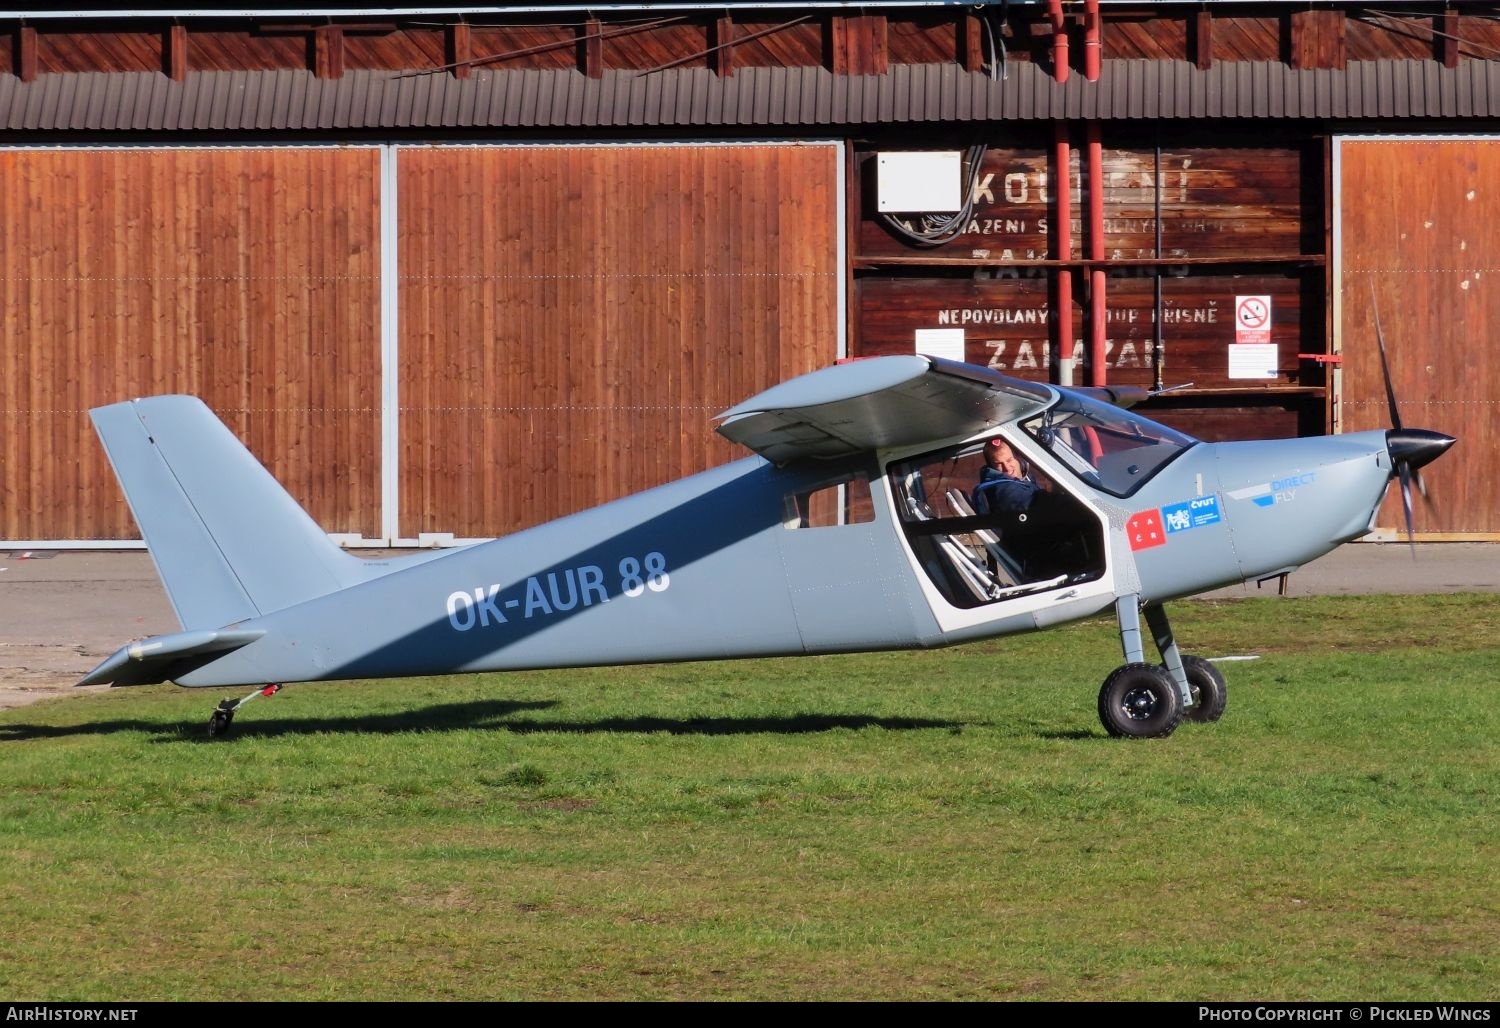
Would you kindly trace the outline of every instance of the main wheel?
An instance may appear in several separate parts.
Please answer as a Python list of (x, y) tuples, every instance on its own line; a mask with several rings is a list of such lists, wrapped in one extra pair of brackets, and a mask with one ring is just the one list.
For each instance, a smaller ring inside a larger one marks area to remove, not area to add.
[(1158, 738), (1170, 735), (1182, 720), (1183, 710), (1179, 693), (1169, 674), (1159, 666), (1142, 663), (1134, 663), (1119, 667), (1106, 679), (1100, 691), (1098, 704), (1100, 720), (1110, 735), (1117, 737), (1142, 738)]
[(1224, 713), (1227, 705), (1227, 687), (1223, 675), (1213, 663), (1197, 656), (1183, 655), (1182, 660), (1187, 679), (1196, 703), (1184, 712), (1184, 718), (1196, 722), (1209, 723), (1218, 721)]

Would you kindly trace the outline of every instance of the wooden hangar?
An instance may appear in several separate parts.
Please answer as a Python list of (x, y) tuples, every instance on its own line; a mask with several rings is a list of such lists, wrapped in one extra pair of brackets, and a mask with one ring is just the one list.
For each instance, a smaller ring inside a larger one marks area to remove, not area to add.
[(437, 545), (509, 532), (734, 457), (711, 430), (711, 416), (775, 381), (846, 357), (935, 351), (1039, 381), (1170, 387), (1145, 412), (1208, 440), (1381, 426), (1385, 405), (1373, 340), (1378, 307), (1405, 416), (1463, 440), (1432, 473), (1446, 502), (1424, 522), (1436, 535), (1484, 539), (1500, 533), (1496, 459), (1496, 260), (1500, 4), (1409, 3), (1396, 12), (1343, 3), (1011, 2), (1000, 3), (498, 5), (434, 9), (27, 11), (0, 13), (0, 278), (0, 545), (118, 545), (136, 536), (83, 412), (92, 406), (164, 391), (202, 395), (333, 534), (350, 545)]

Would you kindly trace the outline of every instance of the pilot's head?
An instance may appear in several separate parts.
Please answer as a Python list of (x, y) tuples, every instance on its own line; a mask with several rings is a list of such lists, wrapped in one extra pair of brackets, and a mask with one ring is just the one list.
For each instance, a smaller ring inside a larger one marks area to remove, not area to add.
[(1022, 477), (1022, 469), (1019, 461), (1006, 441), (997, 438), (991, 440), (986, 444), (984, 452), (985, 460), (987, 465), (1010, 477), (1018, 478)]

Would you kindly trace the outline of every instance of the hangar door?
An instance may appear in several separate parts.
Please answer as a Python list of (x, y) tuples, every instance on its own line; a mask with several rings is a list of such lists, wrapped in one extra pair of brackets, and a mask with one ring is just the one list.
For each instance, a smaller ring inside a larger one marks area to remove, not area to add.
[(745, 455), (713, 433), (713, 416), (780, 380), (831, 363), (839, 354), (839, 149), (832, 144), (754, 145), (443, 146), (396, 148), (400, 177), (400, 536), (437, 533), (486, 538), (542, 522)]
[(139, 537), (86, 413), (89, 408), (143, 395), (177, 392), (202, 396), (329, 532), (371, 536), (380, 528), (380, 346), (379, 149), (368, 147), (37, 149), (0, 150), (0, 541), (107, 541)]
[[(1495, 341), (1500, 319), (1500, 207), (1500, 138), (1346, 138), (1335, 141), (1338, 170), (1336, 344), (1344, 359), (1333, 413), (1342, 432), (1390, 427), (1376, 341), (1374, 313), (1378, 307), (1403, 425), (1447, 432), (1460, 440), (1443, 458), (1422, 471), (1435, 505), (1415, 501), (1418, 535), (1500, 539), (1500, 350)], [(1398, 492), (1392, 489), (1376, 523), (1405, 533)]]
[(39, 148), (0, 150), (0, 543), (106, 545), (139, 536), (87, 418), (88, 408), (138, 396), (180, 391), (202, 397), (326, 530), (353, 542), (396, 545), (501, 535), (706, 468), (738, 454), (712, 432), (712, 416), (781, 379), (827, 364), (841, 353), (840, 148), (835, 144), (658, 145)]

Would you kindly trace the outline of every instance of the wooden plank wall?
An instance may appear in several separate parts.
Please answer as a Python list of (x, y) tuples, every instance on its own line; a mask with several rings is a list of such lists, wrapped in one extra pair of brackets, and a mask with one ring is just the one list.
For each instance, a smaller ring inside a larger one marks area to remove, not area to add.
[[(335, 34), (342, 40), (344, 69), (435, 69), (450, 64), (449, 36), (460, 22), (468, 36), (467, 58), (493, 68), (583, 68), (589, 59), (579, 37), (593, 35), (599, 69), (651, 69), (671, 62), (687, 67), (837, 67), (851, 73), (877, 73), (886, 64), (960, 64), (969, 66), (967, 32), (979, 29), (974, 9), (884, 9), (876, 16), (851, 5), (847, 11), (821, 15), (789, 9), (644, 13), (631, 11), (387, 18), (215, 18), (96, 20), (29, 18), (26, 23), (37, 72), (148, 71), (162, 70), (172, 29), (180, 29), (182, 71), (317, 67), (317, 33)], [(1390, 7), (1287, 10), (1287, 5), (1211, 4), (1106, 5), (1102, 11), (1102, 56), (1107, 60), (1191, 60), (1201, 68), (1224, 62), (1286, 62), (1297, 68), (1344, 68), (1348, 61), (1490, 59), (1500, 45), (1500, 25), (1483, 4), (1466, 13), (1454, 5), (1405, 10)], [(993, 4), (986, 15), (1007, 62), (1051, 63), (1052, 33), (1045, 5), (1014, 6), (1002, 20)], [(1068, 4), (1069, 57), (1075, 71), (1082, 71), (1084, 45), (1081, 9)], [(734, 42), (732, 60), (722, 66), (707, 52), (727, 23)], [(0, 33), (0, 64), (18, 70), (17, 31)]]
[[(1171, 417), (1192, 434), (1217, 438), (1286, 436), (1321, 420), (1323, 371), (1297, 354), (1321, 351), (1326, 333), (1322, 148), (1294, 145), (1229, 146), (1156, 148), (1137, 145), (1105, 146), (1099, 183), (1080, 173), (1081, 147), (1071, 154), (1072, 246), (1066, 254), (1056, 251), (1057, 188), (1044, 147), (991, 147), (977, 179), (975, 208), (963, 234), (933, 249), (912, 246), (876, 213), (875, 148), (855, 154), (861, 192), (856, 236), (855, 349), (860, 356), (913, 352), (917, 329), (962, 329), (967, 360), (1032, 380), (1059, 381), (1056, 359), (1072, 357), (1077, 384), (1089, 382), (1086, 342), (1090, 337), (1087, 215), (1090, 190), (1102, 190), (1108, 382), (1152, 387), (1159, 363), (1163, 385), (1192, 384), (1204, 418), (1198, 427), (1179, 396)], [(1236, 296), (1271, 296), (1271, 341), (1278, 346), (1275, 379), (1230, 379), (1227, 347), (1237, 341), (1233, 315)], [(1070, 338), (1059, 345), (1053, 278), (1060, 264), (1074, 268)], [(1156, 289), (1161, 286), (1161, 349), (1156, 348)], [(1272, 389), (1299, 390), (1300, 402), (1268, 393)], [(1226, 404), (1227, 392), (1244, 395), (1237, 404)]]
[(743, 455), (713, 432), (712, 416), (780, 380), (831, 362), (837, 353), (837, 149), (828, 145), (752, 146), (470, 147), (403, 148), (399, 151), (401, 362), (401, 533), (451, 532), (460, 537), (487, 537), (543, 522)]
[(282, 148), (270, 149), (13, 150), (0, 152), (0, 540), (121, 539), (138, 535), (85, 412), (93, 406), (156, 393), (181, 392), (202, 396), (327, 530), (375, 536), (379, 529), (379, 309), (378, 152), (373, 148)]
[[(1420, 532), (1500, 534), (1500, 362), (1493, 340), (1500, 319), (1500, 296), (1495, 269), (1500, 268), (1500, 185), (1500, 140), (1341, 140), (1339, 277), (1342, 291), (1339, 337), (1344, 357), (1341, 406), (1343, 431), (1390, 427), (1372, 316), (1377, 304), (1403, 424), (1454, 434), (1460, 443), (1423, 472), (1437, 506), (1416, 511)], [(1379, 523), (1391, 528), (1405, 523), (1394, 495), (1383, 508)]]
[[(861, 282), (861, 356), (912, 353), (916, 328), (956, 328), (965, 331), (965, 359), (1021, 378), (1054, 382), (1049, 341), (1053, 320), (1046, 277), (984, 279), (905, 277), (871, 278)], [(1226, 389), (1247, 384), (1228, 377), (1228, 345), (1235, 342), (1234, 307), (1236, 295), (1270, 295), (1273, 309), (1271, 341), (1278, 345), (1278, 378), (1254, 381), (1253, 386), (1299, 386), (1303, 368), (1297, 357), (1303, 338), (1322, 331), (1321, 281), (1299, 274), (1250, 273), (1163, 277), (1162, 329), (1163, 375), (1166, 384), (1193, 383), (1197, 389)], [(1107, 380), (1112, 384), (1150, 387), (1154, 384), (1155, 291), (1153, 278), (1115, 274), (1107, 280)], [(1073, 346), (1077, 384), (1085, 384), (1086, 302), (1074, 301)]]
[[(1277, 258), (1322, 253), (1321, 170), (1302, 148), (1287, 146), (1164, 147), (1159, 164), (1154, 149), (1146, 147), (1105, 147), (1103, 151), (1105, 255), (1112, 259), (1155, 258), (1155, 202), (1160, 190), (1163, 233), (1161, 258)], [(993, 147), (987, 151), (976, 189), (977, 201), (967, 231), (929, 255), (969, 259), (980, 264), (1083, 258), (1087, 245), (1084, 222), (1091, 185), (1080, 173), (1081, 146), (1071, 149), (1072, 249), (1068, 255), (1052, 253), (1051, 230), (1057, 190), (1049, 177), (1048, 153), (1041, 148)], [(857, 261), (923, 254), (908, 244), (875, 215), (875, 150), (859, 154), (860, 179), (867, 203), (858, 228)]]

